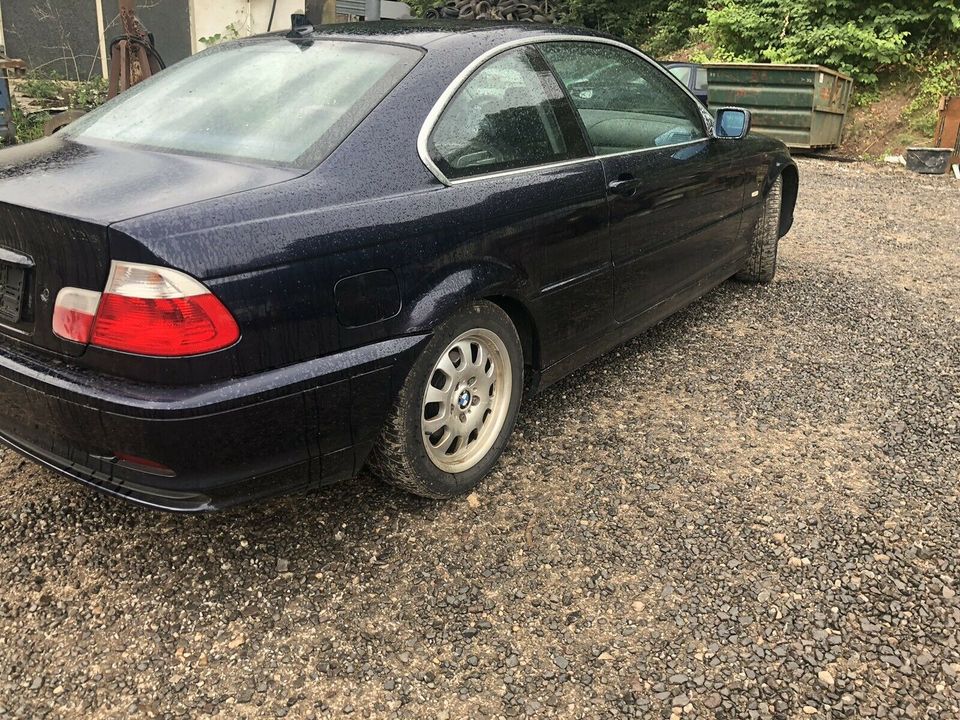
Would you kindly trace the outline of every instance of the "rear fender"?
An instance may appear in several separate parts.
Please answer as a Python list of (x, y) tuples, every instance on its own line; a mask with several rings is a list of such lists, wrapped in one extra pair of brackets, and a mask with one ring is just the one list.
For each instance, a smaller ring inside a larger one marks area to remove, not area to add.
[(459, 265), (446, 268), (442, 274), (424, 283), (425, 290), (405, 304), (398, 321), (403, 332), (411, 334), (431, 332), (463, 305), (474, 300), (495, 296), (509, 297), (521, 302), (521, 291), (527, 279), (518, 269), (488, 258), (476, 263)]

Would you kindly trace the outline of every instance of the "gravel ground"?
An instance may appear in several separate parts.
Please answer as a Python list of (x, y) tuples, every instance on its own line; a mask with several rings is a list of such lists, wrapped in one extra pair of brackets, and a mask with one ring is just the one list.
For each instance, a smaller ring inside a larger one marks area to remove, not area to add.
[(687, 310), (525, 404), (514, 440), (494, 475), (472, 497), (438, 504), (406, 496), (365, 478), (312, 495), (205, 517), (177, 517), (140, 510), (94, 494), (3, 451), (0, 462), (0, 717), (342, 717), (460, 718), (493, 716), (790, 718), (895, 717), (957, 718), (960, 713), (960, 489), (960, 433), (960, 184), (949, 178), (922, 178), (897, 169), (804, 160), (796, 229), (782, 244), (780, 274), (770, 287), (728, 284)]

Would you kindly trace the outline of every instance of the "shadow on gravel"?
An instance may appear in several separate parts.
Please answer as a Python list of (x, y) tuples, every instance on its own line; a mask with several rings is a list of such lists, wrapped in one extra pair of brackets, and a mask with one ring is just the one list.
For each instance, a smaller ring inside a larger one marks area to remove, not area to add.
[[(376, 523), (371, 518), (385, 514), (393, 519), (394, 527), (414, 521), (435, 519), (442, 514), (447, 503), (416, 497), (380, 482), (365, 470), (360, 476), (352, 480), (299, 495), (276, 498), (215, 513), (190, 516), (174, 515), (142, 509), (107, 497), (93, 496), (97, 502), (106, 505), (96, 516), (114, 519), (137, 533), (166, 532), (178, 529), (184, 539), (195, 535), (198, 548), (219, 540), (232, 544), (240, 534), (249, 541), (258, 538), (282, 545), (286, 542), (326, 543), (332, 541), (361, 545)], [(557, 415), (566, 409), (564, 396), (574, 393), (578, 396), (601, 394), (613, 384), (628, 384), (627, 375), (646, 362), (652, 349), (681, 349), (690, 340), (690, 333), (700, 330), (735, 300), (756, 298), (777, 293), (777, 286), (759, 287), (731, 281), (634, 339), (598, 358), (536, 396), (525, 398), (518, 419), (518, 429), (529, 428), (532, 424), (554, 425)], [(524, 449), (509, 445), (506, 454), (523, 453)], [(630, 367), (624, 366), (621, 355), (625, 352), (631, 356)]]
[[(300, 495), (282, 497), (210, 514), (194, 515), (175, 515), (139, 508), (75, 485), (38, 468), (34, 468), (40, 493), (66, 492), (72, 495), (71, 509), (76, 509), (76, 521), (93, 536), (118, 530), (125, 537), (122, 559), (132, 565), (143, 561), (139, 553), (181, 555), (185, 552), (228, 552), (243, 539), (249, 544), (262, 543), (277, 548), (278, 557), (285, 547), (296, 545), (361, 547), (378, 532), (395, 532), (409, 524), (436, 520), (450, 507), (463, 504), (463, 499), (445, 503), (415, 497), (376, 480), (366, 470), (356, 479)], [(707, 324), (730, 299), (776, 292), (776, 286), (764, 289), (729, 283), (620, 348), (633, 356), (631, 367), (643, 364), (652, 348), (685, 345), (689, 333)], [(518, 422), (519, 430), (537, 425), (551, 426), (565, 409), (563, 397), (572, 393), (582, 397), (601, 392), (617, 379), (618, 373), (629, 373), (615, 349), (538, 395), (524, 400)], [(506, 453), (523, 455), (526, 449), (510, 444)]]
[[(333, 527), (340, 523), (354, 523), (373, 502), (393, 511), (427, 518), (447, 503), (416, 497), (380, 482), (365, 469), (358, 478), (299, 495), (274, 498), (213, 513), (194, 515), (174, 515), (130, 505), (112, 498), (96, 496), (115, 508), (114, 515), (123, 516), (125, 521), (142, 523), (143, 528), (159, 527), (169, 520), (211, 530), (218, 528), (262, 530), (268, 527), (272, 529), (295, 522), (299, 532), (304, 532), (306, 526)], [(730, 281), (638, 336), (602, 355), (537, 395), (523, 399), (517, 423), (522, 428), (534, 420), (549, 426), (567, 407), (557, 399), (575, 390), (579, 394), (601, 393), (613, 383), (619, 382), (618, 373), (627, 373), (620, 356), (625, 351), (632, 356), (632, 367), (643, 364), (651, 351), (657, 349), (681, 348), (690, 341), (689, 333), (702, 328), (730, 305), (732, 300), (753, 300), (777, 295), (777, 286), (756, 286)]]

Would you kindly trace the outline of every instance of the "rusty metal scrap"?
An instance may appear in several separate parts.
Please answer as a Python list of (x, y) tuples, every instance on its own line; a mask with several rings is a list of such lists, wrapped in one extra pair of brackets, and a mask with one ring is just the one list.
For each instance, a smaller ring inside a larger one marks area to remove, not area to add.
[(430, 19), (496, 20), (553, 23), (555, 19), (549, 2), (542, 0), (538, 2), (521, 2), (517, 0), (449, 0), (443, 4), (427, 10), (424, 17)]
[(164, 67), (162, 60), (154, 49), (149, 35), (135, 15), (135, 0), (120, 0), (120, 19), (124, 34), (110, 42), (110, 76), (108, 97), (112, 97), (157, 73)]
[(943, 97), (940, 102), (939, 115), (934, 145), (941, 148), (953, 148), (952, 163), (960, 163), (960, 96), (953, 97)]

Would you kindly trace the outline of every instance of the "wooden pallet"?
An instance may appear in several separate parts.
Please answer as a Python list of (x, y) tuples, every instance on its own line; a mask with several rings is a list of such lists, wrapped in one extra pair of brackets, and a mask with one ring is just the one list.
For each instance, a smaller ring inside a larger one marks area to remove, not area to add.
[(27, 73), (27, 66), (24, 60), (17, 59), (0, 58), (0, 73), (9, 78), (24, 77)]

